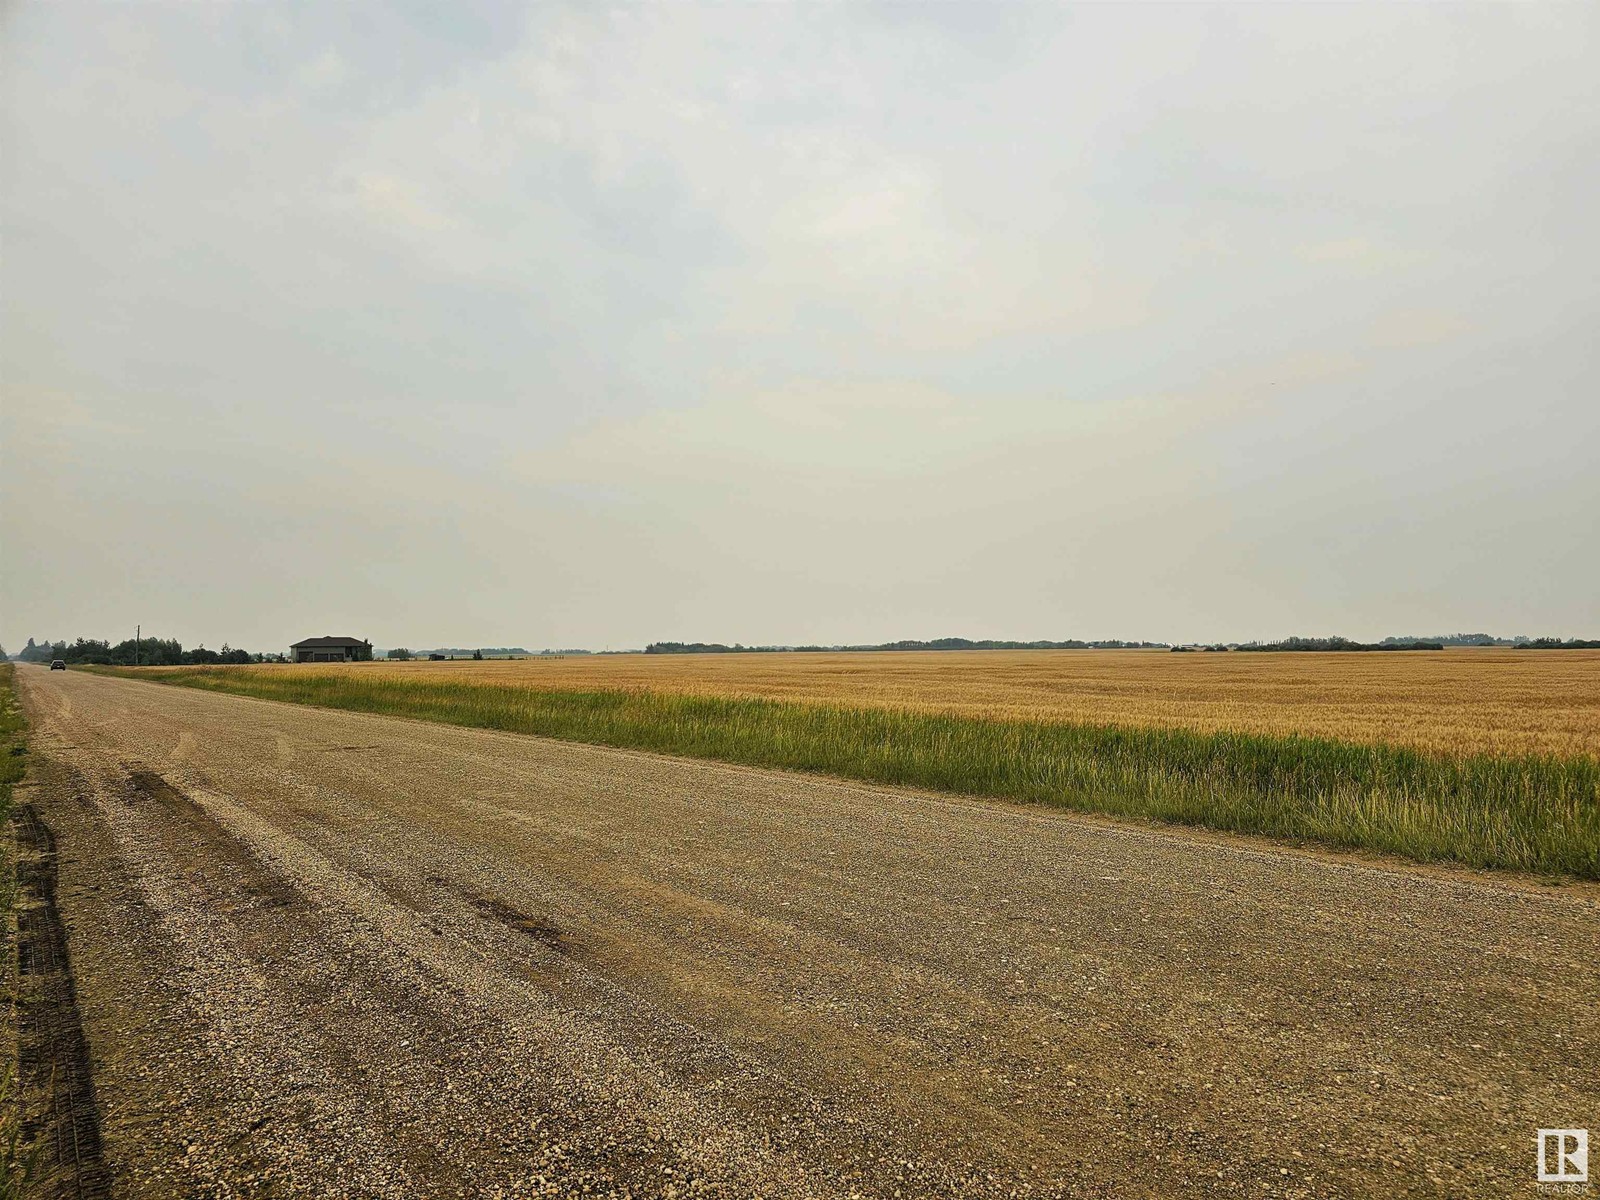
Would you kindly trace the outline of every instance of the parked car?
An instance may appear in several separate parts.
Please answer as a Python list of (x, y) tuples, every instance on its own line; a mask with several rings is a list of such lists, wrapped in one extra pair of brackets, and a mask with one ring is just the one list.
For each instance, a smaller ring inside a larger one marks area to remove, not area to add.
[(64, 660), (56, 659), (51, 662), (50, 666), (50, 670), (66, 670), (67, 666)]

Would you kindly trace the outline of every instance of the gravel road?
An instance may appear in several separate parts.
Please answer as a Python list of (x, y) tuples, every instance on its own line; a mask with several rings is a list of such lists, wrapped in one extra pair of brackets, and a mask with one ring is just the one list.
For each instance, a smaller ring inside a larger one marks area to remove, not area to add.
[(1536, 1127), (1600, 1127), (1600, 904), (1595, 889), (1364, 862), (999, 804), (188, 691), (123, 680), (22, 668), (16, 674), (33, 728), (29, 801), (56, 838), (58, 896), (93, 1073), (104, 1162), (118, 1196), (508, 1197), (525, 1195), (666, 1197), (1532, 1196)]

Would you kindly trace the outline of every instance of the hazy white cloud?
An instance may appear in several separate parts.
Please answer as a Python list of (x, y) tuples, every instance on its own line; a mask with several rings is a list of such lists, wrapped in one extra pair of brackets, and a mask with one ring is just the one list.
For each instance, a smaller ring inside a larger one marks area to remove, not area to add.
[(1594, 401), (1600, 110), (1594, 12), (1578, 6), (571, 6), (66, 8), (20, 5), (4, 24), (0, 412), (0, 641), (144, 625), (183, 637), (269, 646), (343, 624), (383, 642), (638, 644), (655, 636), (787, 641), (938, 635), (1237, 637), (1262, 633), (1600, 630)]

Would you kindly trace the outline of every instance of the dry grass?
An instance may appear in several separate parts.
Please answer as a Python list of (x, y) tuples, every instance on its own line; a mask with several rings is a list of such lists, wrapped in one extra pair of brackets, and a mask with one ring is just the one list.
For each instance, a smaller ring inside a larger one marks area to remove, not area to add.
[[(29, 1175), (38, 1152), (31, 1152), (23, 1146), (22, 1110), (17, 1082), (19, 1070), (15, 1003), (12, 996), (0, 1018), (0, 1036), (4, 1037), (6, 1052), (0, 1055), (0, 1200), (26, 1195)], [(26, 727), (14, 687), (14, 665), (0, 662), (0, 829), (8, 829), (13, 785), (22, 780), (26, 772), (25, 745)], [(9, 981), (13, 980), (13, 958), (15, 951), (14, 910), (17, 890), (12, 841), (9, 834), (0, 840), (0, 973)]]
[(1600, 755), (1600, 651), (1461, 650), (1398, 653), (1180, 654), (1139, 651), (1014, 651), (824, 654), (639, 655), (473, 662), (468, 661), (255, 667), (255, 672), (358, 673), (363, 677), (588, 691), (627, 689), (705, 696), (753, 697), (1040, 721), (1325, 737), (1454, 753)]

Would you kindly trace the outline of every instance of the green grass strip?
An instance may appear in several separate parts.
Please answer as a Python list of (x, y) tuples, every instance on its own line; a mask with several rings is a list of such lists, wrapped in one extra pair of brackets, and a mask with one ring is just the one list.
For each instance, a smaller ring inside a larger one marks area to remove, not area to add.
[[(0, 662), (0, 833), (5, 834), (0, 840), (0, 977), (5, 978), (9, 990), (15, 986), (14, 941), (12, 918), (17, 892), (11, 838), (4, 828), (10, 817), (13, 800), (13, 785), (22, 780), (26, 772), (25, 720), (14, 687), (14, 665)], [(22, 1113), (18, 1096), (19, 1062), (13, 1014), (0, 1024), (0, 1029), (6, 1036), (6, 1052), (0, 1058), (0, 1200), (27, 1194), (28, 1178), (36, 1153), (25, 1152), (22, 1142)]]
[(24, 738), (25, 723), (14, 687), (14, 665), (0, 662), (0, 821), (9, 815), (12, 797), (12, 785), (22, 780), (26, 771)]
[(1317, 738), (987, 719), (896, 710), (632, 691), (581, 692), (374, 677), (358, 672), (333, 676), (236, 667), (110, 672), (231, 694), (506, 731), (743, 764), (830, 774), (869, 782), (1020, 801), (1391, 853), (1422, 861), (1438, 861), (1600, 879), (1600, 761), (1588, 757), (1451, 755)]

